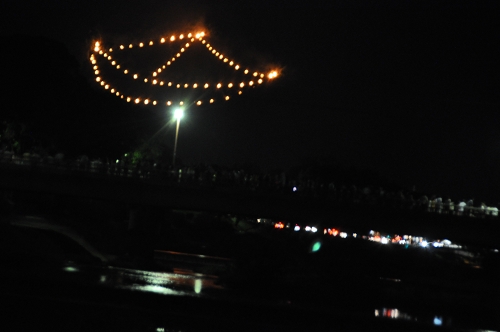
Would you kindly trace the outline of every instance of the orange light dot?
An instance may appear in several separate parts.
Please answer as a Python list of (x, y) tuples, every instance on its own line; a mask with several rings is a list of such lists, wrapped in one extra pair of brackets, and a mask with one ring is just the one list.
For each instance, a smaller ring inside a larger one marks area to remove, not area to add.
[(168, 60), (167, 65), (170, 65), (172, 63), (169, 61)]
[(215, 48), (213, 51), (212, 49), (212, 54), (215, 54), (216, 52)]
[(205, 86), (204, 87), (205, 89), (209, 87), (209, 84), (207, 83), (203, 85)]
[(255, 77), (259, 74), (256, 72), (254, 72), (253, 75)]
[(179, 39), (183, 39), (184, 37), (184, 35), (182, 33), (179, 37)]
[(215, 54), (216, 56), (220, 56), (218, 55), (221, 53), (217, 52)]
[(144, 80), (145, 83), (149, 81), (148, 80), (146, 77)]
[(181, 53), (185, 51), (184, 47), (183, 49), (182, 47), (180, 51)]
[(186, 42), (185, 47), (189, 47), (190, 45), (191, 44), (187, 43)]
[(107, 84), (103, 87), (106, 89), (109, 89), (109, 84)]
[(222, 53), (219, 57), (219, 59), (223, 59), (223, 56)]
[(225, 57), (223, 61), (225, 62), (228, 62), (228, 59), (226, 58)]
[(153, 41), (150, 41), (149, 44), (151, 47), (153, 45)]
[(221, 83), (218, 83), (217, 85), (217, 89), (221, 88), (222, 84), (221, 86)]
[(168, 82), (168, 86), (172, 86), (172, 82)]
[(202, 104), (202, 102), (201, 101), (197, 101), (197, 103), (196, 103), (198, 106)]
[(186, 82), (184, 85), (184, 88), (188, 88), (189, 86)]
[(137, 105), (140, 101), (140, 99), (138, 98), (137, 99), (136, 97), (135, 102)]
[(166, 42), (165, 41), (165, 38), (161, 38), (160, 41), (162, 43)]
[(143, 42), (139, 43), (139, 47), (143, 47), (145, 45), (142, 43)]
[(169, 106), (172, 104), (171, 101), (167, 101), (166, 105)]
[(130, 102), (131, 100), (130, 96), (129, 98), (128, 96), (126, 99), (127, 102)]
[(115, 95), (118, 96), (121, 94), (118, 92), (116, 92)]
[(225, 100), (229, 100), (230, 98), (231, 97), (227, 96), (226, 95)]
[(155, 85), (157, 84), (157, 80), (155, 79), (151, 82)]
[(153, 101), (153, 105), (157, 105), (157, 101), (155, 101), (157, 100)]
[(111, 48), (110, 47), (108, 51), (110, 52), (113, 52), (113, 49)]
[(95, 75), (98, 75), (99, 74), (99, 70), (95, 70)]
[(100, 77), (96, 77), (96, 81), (99, 82), (101, 81), (101, 78)]
[[(123, 99), (124, 97), (124, 95), (120, 95), (120, 98)], [(118, 92), (118, 94), (119, 94), (119, 93)]]
[(193, 86), (193, 88), (197, 88), (198, 87), (197, 83), (194, 83)]
[(180, 88), (180, 84), (178, 84), (177, 83), (176, 88)]
[(129, 44), (129, 48), (133, 48), (133, 44)]
[(208, 102), (213, 103), (214, 101), (214, 99), (210, 99), (210, 101)]
[(242, 93), (241, 89), (239, 92), (238, 90), (238, 94), (241, 95)]
[(230, 61), (229, 64), (231, 66), (235, 63), (232, 61)]
[(135, 73), (133, 76), (134, 79), (137, 79), (138, 77), (137, 73), (136, 75)]
[(232, 88), (233, 86), (232, 82), (231, 84), (230, 82), (228, 85), (228, 88)]
[(260, 84), (262, 84), (263, 80), (261, 79), (259, 79), (258, 82)]
[(193, 38), (191, 38), (191, 42), (194, 42), (195, 39)]
[(147, 100), (146, 98), (144, 101), (144, 104), (148, 104), (149, 102), (148, 98)]
[(213, 50), (213, 47), (209, 47), (209, 50)]
[(100, 49), (99, 54), (101, 54), (102, 56), (103, 52), (102, 49), (101, 51)]
[(179, 57), (182, 55), (179, 53), (177, 53), (176, 56)]
[(234, 68), (236, 69), (234, 70), (237, 70), (241, 67), (238, 65), (237, 64)]
[(120, 49), (124, 50), (122, 49), (124, 49), (124, 45), (120, 45)]
[(124, 74), (128, 74), (128, 70), (126, 68), (124, 71)]
[(244, 74), (248, 74), (249, 70), (247, 68), (244, 72)]
[(161, 73), (162, 69), (160, 68), (158, 68), (157, 71), (159, 73)]
[(245, 82), (241, 82), (240, 85), (240, 87), (244, 87), (245, 84), (243, 83)]
[(156, 71), (155, 73), (154, 71), (152, 76), (156, 77), (157, 75)]
[(175, 41), (175, 36), (171, 36), (170, 41)]
[(108, 56), (108, 60), (111, 60), (113, 58), (110, 56)]
[(164, 69), (167, 67), (164, 65), (161, 67)]
[(165, 85), (164, 84), (163, 80), (162, 82), (161, 80), (159, 84), (161, 85), (159, 86), (161, 86)]
[(116, 92), (115, 91), (115, 89), (114, 88), (109, 91), (112, 93)]
[(254, 82), (252, 81), (250, 81), (249, 84), (249, 86), (253, 86)]
[(113, 60), (111, 63), (113, 66), (116, 65), (116, 61)]
[(96, 64), (96, 60), (92, 60), (91, 62), (92, 64)]
[(206, 42), (206, 40), (202, 40), (202, 44), (205, 44)]
[(178, 104), (182, 106), (184, 103), (183, 101), (179, 101), (181, 102)]
[(190, 38), (192, 37), (192, 33), (190, 33), (187, 35), (189, 39)]

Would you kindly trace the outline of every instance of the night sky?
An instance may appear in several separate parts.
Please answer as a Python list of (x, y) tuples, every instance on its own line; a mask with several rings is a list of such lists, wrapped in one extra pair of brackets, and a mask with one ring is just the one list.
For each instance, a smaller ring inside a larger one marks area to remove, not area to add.
[[(155, 0), (133, 1), (96, 0), (86, 1), (6, 1), (0, 5), (0, 35), (44, 36), (63, 43), (79, 63), (79, 72), (97, 92), (102, 89), (94, 82), (88, 58), (90, 46), (95, 39), (136, 41), (174, 32), (199, 24), (206, 28), (214, 45), (242, 60), (257, 60), (267, 66), (281, 69), (281, 76), (271, 83), (224, 103), (187, 109), (180, 130), (178, 156), (187, 163), (205, 162), (227, 164), (251, 162), (265, 169), (290, 167), (305, 159), (324, 157), (334, 158), (342, 164), (377, 171), (404, 186), (416, 186), (418, 190), (455, 199), (472, 198), (495, 205), (500, 201), (500, 134), (499, 59), (500, 11), (493, 3), (421, 1), (275, 1), (270, 5), (263, 1), (212, 2), (202, 1), (165, 1)], [(168, 120), (167, 108), (138, 106), (135, 111), (144, 113), (142, 127), (151, 127), (151, 136), (158, 130), (158, 123)], [(172, 125), (165, 130), (174, 133)]]

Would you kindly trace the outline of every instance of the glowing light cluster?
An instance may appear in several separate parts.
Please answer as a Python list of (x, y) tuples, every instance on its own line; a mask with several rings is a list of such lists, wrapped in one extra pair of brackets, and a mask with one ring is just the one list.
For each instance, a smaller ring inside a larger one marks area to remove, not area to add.
[[(160, 78), (160, 74), (164, 72), (178, 60), (191, 46), (195, 42), (201, 42), (205, 47), (208, 52), (224, 63), (235, 71), (239, 71), (242, 67), (237, 61), (226, 56), (207, 41), (204, 30), (199, 32), (194, 32), (184, 33), (161, 37), (156, 40), (151, 40), (140, 42), (127, 44), (122, 44), (106, 49), (103, 45), (103, 41), (95, 41), (92, 47), (92, 52), (89, 59), (93, 67), (96, 82), (116, 96), (128, 102), (132, 102), (136, 104), (173, 106), (184, 104), (185, 100), (173, 100), (176, 98), (169, 98), (161, 101), (146, 97), (126, 95), (118, 89), (105, 80), (98, 65), (97, 57), (99, 56), (117, 70), (130, 79), (135, 80), (139, 80), (146, 84), (176, 89), (199, 89), (206, 90), (210, 89), (217, 90), (226, 89), (233, 92), (225, 92), (219, 91), (219, 99), (211, 98), (195, 100), (189, 103), (196, 105), (211, 104), (217, 101), (227, 101), (231, 98), (230, 94), (235, 93), (239, 95), (243, 93), (242, 89), (253, 88), (264, 83), (264, 79), (272, 80), (278, 76), (278, 70), (273, 70), (267, 74), (246, 68), (241, 72), (249, 78), (237, 81), (211, 83), (207, 82), (177, 82), (170, 80)], [(142, 48), (151, 47), (169, 42), (181, 41), (182, 44), (179, 50), (163, 64), (149, 74), (145, 75), (124, 66), (119, 60), (119, 52), (137, 47)], [(175, 97), (175, 92), (172, 92), (172, 97)]]

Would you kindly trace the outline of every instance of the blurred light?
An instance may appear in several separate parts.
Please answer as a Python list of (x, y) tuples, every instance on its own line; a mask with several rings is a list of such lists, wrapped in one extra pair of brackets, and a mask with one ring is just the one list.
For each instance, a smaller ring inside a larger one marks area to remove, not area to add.
[(159, 86), (161, 86), (165, 85), (164, 84), (163, 80), (162, 82), (161, 80), (159, 84), (161, 85)]
[(124, 50), (122, 49), (124, 49), (124, 45), (120, 45), (120, 49)]
[(136, 75), (135, 73), (133, 76), (134, 79), (137, 79), (138, 77), (137, 73)]
[(259, 84), (262, 84), (263, 82), (262, 78), (261, 80), (260, 78), (258, 81)]
[(131, 100), (130, 96), (129, 98), (128, 96), (126, 99), (127, 102), (130, 102)]
[(181, 102), (178, 104), (182, 106), (184, 103), (183, 101), (179, 101)]
[(293, 192), (296, 192), (297, 191), (297, 187), (295, 185), (292, 189)]
[(100, 77), (96, 77), (96, 81), (99, 82), (101, 81), (101, 78)]
[(184, 88), (188, 88), (189, 86), (186, 82), (184, 85)]
[(157, 73), (155, 72), (154, 71), (152, 76), (155, 77), (157, 76)]
[(167, 106), (169, 106), (173, 103), (171, 101), (167, 101), (166, 105), (167, 103)]
[(140, 99), (138, 98), (137, 99), (136, 97), (135, 102), (137, 105), (140, 101)]
[(389, 242), (387, 238), (384, 237), (380, 239), (380, 242), (383, 244), (388, 244), (388, 242)]
[(183, 116), (184, 111), (182, 110), (184, 109), (178, 108), (174, 111), (174, 117), (176, 120), (180, 120)]
[(433, 324), (437, 326), (441, 326), (442, 324), (442, 317), (435, 316), (433, 322)]
[(321, 244), (318, 240), (318, 242), (315, 242), (312, 247), (311, 251), (314, 252), (320, 251), (318, 250), (321, 248)]
[(118, 65), (117, 64), (116, 69), (120, 69), (120, 67), (122, 66)]
[(157, 84), (157, 80), (155, 79), (151, 82), (155, 85)]
[(311, 227), (310, 226), (306, 226), (305, 229), (305, 231), (311, 231)]
[(353, 233), (353, 237), (356, 238), (357, 237), (357, 233)]
[(171, 36), (170, 41), (175, 41), (175, 36)]
[(300, 231), (300, 226), (299, 225), (295, 225), (294, 230), (295, 231)]
[(161, 38), (160, 42), (163, 43), (165, 42), (165, 38)]
[(172, 86), (172, 82), (168, 82), (168, 86)]
[(313, 226), (312, 228), (311, 226), (311, 232), (316, 233), (317, 232), (317, 228)]
[(128, 74), (128, 70), (126, 68), (124, 71), (124, 74)]
[(197, 88), (198, 87), (197, 83), (194, 83), (193, 86), (193, 88)]
[(232, 61), (230, 61), (229, 64), (231, 66), (235, 63)]
[(147, 77), (146, 79), (145, 77), (144, 82), (147, 83), (148, 81)]
[(420, 246), (425, 247), (429, 244), (428, 243), (427, 241), (422, 241), (420, 244)]
[(214, 101), (214, 99), (210, 99), (210, 101), (208, 102), (213, 103)]
[(229, 95), (228, 97), (227, 95), (225, 98), (226, 101), (230, 99)]
[(205, 89), (209, 87), (209, 85), (207, 82), (204, 86)]
[(284, 228), (284, 224), (281, 222), (277, 222), (274, 226), (274, 228), (278, 229), (282, 229)]
[(157, 101), (155, 101), (157, 100), (153, 101), (153, 105), (157, 105)]
[(192, 33), (190, 33), (187, 35), (189, 39), (190, 38), (192, 37)]
[(237, 65), (234, 67), (236, 71), (237, 70), (239, 69), (239, 65)]
[(179, 39), (183, 39), (184, 37), (184, 35), (182, 33), (179, 37)]
[(220, 89), (222, 85), (220, 84), (222, 83), (218, 83), (216, 87), (219, 89), (219, 87)]
[(185, 47), (189, 47), (190, 45), (191, 44), (187, 43), (186, 42)]
[(258, 74), (259, 73), (255, 72), (254, 71), (253, 76), (257, 77), (255, 76), (258, 76)]
[(240, 87), (244, 87), (245, 84), (243, 83), (245, 82), (241, 82), (240, 85)]
[(238, 95), (241, 95), (242, 93), (241, 89), (239, 92), (238, 90)]
[(228, 85), (228, 88), (232, 88), (233, 86), (232, 82), (231, 84), (230, 82)]
[(116, 61), (112, 61), (111, 64), (114, 66), (116, 63)]
[(202, 102), (201, 101), (197, 101), (197, 103), (196, 103), (198, 106), (202, 104)]
[(129, 48), (133, 48), (133, 44), (129, 44)]
[(109, 84), (107, 84), (103, 87), (106, 89), (108, 89), (109, 88)]
[(347, 237), (347, 233), (345, 232), (340, 232), (339, 236), (342, 238), (346, 238)]
[(143, 47), (145, 45), (142, 43), (143, 42), (139, 43), (139, 47)]
[(153, 45), (153, 41), (150, 41), (149, 44), (151, 47)]
[(144, 104), (147, 104), (145, 105), (149, 104), (149, 99), (145, 99), (144, 102)]
[(244, 72), (244, 74), (248, 74), (249, 70), (247, 68)]

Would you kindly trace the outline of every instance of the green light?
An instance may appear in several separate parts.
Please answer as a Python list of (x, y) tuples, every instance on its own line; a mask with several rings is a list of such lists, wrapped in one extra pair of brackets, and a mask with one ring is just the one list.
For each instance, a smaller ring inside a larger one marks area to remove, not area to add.
[(312, 247), (312, 251), (311, 249), (312, 252), (317, 252), (321, 247), (321, 243), (319, 242), (315, 242)]

